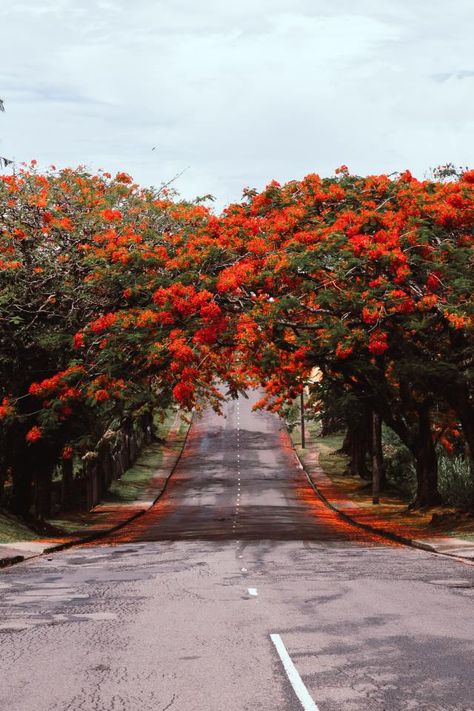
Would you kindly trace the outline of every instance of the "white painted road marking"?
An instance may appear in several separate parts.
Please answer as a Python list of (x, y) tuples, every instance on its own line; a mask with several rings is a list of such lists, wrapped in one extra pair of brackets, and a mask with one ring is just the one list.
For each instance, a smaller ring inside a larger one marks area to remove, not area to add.
[(248, 591), (249, 595), (254, 596), (258, 596), (258, 593), (256, 588), (248, 588)]
[(315, 703), (310, 695), (289, 655), (279, 634), (271, 634), (270, 637), (276, 649), (281, 660), (286, 673), (295, 693), (305, 711), (319, 711), (318, 707)]

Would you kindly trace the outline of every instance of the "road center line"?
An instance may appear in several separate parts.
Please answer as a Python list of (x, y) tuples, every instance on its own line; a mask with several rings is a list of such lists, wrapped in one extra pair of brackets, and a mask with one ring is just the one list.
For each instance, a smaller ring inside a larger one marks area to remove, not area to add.
[(319, 711), (319, 709), (310, 695), (289, 655), (283, 642), (279, 634), (271, 634), (270, 637), (275, 647), (282, 662), (284, 669), (296, 695), (305, 711)]

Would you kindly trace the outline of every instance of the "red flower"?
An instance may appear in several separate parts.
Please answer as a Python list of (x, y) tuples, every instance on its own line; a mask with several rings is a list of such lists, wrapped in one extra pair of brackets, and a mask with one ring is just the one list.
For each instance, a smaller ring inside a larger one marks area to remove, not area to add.
[(348, 357), (352, 354), (353, 350), (352, 346), (345, 346), (344, 344), (338, 343), (336, 349), (336, 357), (342, 359), (344, 359)]
[(431, 272), (428, 276), (426, 282), (426, 286), (431, 292), (435, 292), (440, 289), (441, 283), (439, 277), (435, 272)]
[(63, 448), (62, 455), (62, 459), (64, 460), (68, 460), (72, 458), (73, 454), (73, 448), (70, 446), (66, 446)]
[(462, 180), (468, 183), (474, 183), (474, 170), (468, 170), (462, 174)]
[(84, 346), (85, 341), (84, 340), (84, 333), (80, 332), (79, 332), (74, 335), (73, 340), (73, 344), (75, 349), (78, 349)]
[(215, 302), (212, 302), (202, 305), (200, 309), (200, 314), (203, 319), (208, 320), (212, 320), (221, 316), (222, 312), (219, 306)]
[(33, 426), (26, 435), (26, 441), (33, 443), (37, 441), (42, 438), (42, 433), (41, 429), (37, 426)]
[(113, 313), (109, 313), (100, 317), (96, 320), (91, 323), (90, 326), (91, 330), (95, 333), (100, 333), (104, 331), (115, 323), (117, 319), (117, 315)]
[(4, 398), (1, 405), (0, 406), (0, 420), (5, 419), (9, 416), (13, 414), (14, 410), (8, 398)]
[(174, 387), (172, 392), (176, 400), (182, 404), (189, 404), (194, 394), (194, 388), (191, 384), (183, 382), (179, 382)]
[(118, 210), (110, 209), (106, 209), (101, 211), (101, 215), (104, 220), (108, 222), (120, 222), (122, 219), (122, 213)]
[(133, 182), (131, 176), (124, 172), (118, 172), (115, 177), (115, 180), (124, 184), (129, 184)]
[(364, 323), (371, 325), (375, 324), (379, 320), (380, 314), (380, 310), (375, 307), (372, 309), (366, 308), (368, 307), (363, 307), (362, 312), (362, 319)]
[(382, 355), (388, 349), (387, 338), (387, 334), (385, 333), (376, 332), (371, 335), (369, 342), (369, 350), (372, 354), (377, 355)]

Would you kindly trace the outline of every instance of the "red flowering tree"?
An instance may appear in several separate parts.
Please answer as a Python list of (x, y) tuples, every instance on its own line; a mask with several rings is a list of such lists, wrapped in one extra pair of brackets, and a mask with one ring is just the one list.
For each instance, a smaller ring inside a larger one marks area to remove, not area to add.
[(0, 180), (1, 229), (0, 246), (0, 360), (1, 386), (0, 401), (2, 470), (13, 472), (13, 509), (21, 514), (30, 511), (32, 484), (47, 497), (53, 466), (72, 443), (82, 439), (91, 447), (113, 419), (125, 419), (156, 406), (165, 407), (173, 397), (183, 404), (191, 406), (203, 391), (217, 399), (209, 374), (216, 365), (211, 345), (227, 325), (211, 293), (202, 290), (188, 233), (198, 234), (209, 215), (204, 207), (176, 202), (165, 191), (140, 190), (126, 174), (93, 176), (80, 169), (40, 175), (32, 168)]
[(244, 203), (229, 207), (222, 221), (223, 240), (234, 250), (234, 263), (222, 272), (216, 288), (231, 301), (240, 301), (259, 333), (247, 351), (267, 388), (268, 400), (274, 407), (299, 388), (315, 365), (326, 377), (341, 382), (394, 429), (413, 454), (417, 464), (419, 506), (439, 501), (435, 444), (440, 419), (458, 421), (473, 453), (472, 369), (473, 323), (472, 281), (473, 173), (467, 172), (451, 183), (415, 180), (408, 172), (391, 181), (387, 176), (353, 177), (344, 168), (336, 178), (323, 180), (314, 174), (283, 186), (273, 183), (261, 194), (248, 191)]
[(232, 394), (250, 384), (264, 384), (267, 393), (261, 404), (275, 410), (296, 396), (316, 366), (333, 392), (348, 394), (361, 413), (376, 412), (413, 453), (417, 466), (419, 505), (438, 502), (436, 441), (449, 448), (458, 432), (474, 452), (472, 361), (473, 344), (472, 253), (474, 174), (468, 171), (451, 182), (414, 180), (408, 172), (392, 180), (385, 176), (351, 177), (344, 167), (334, 178), (322, 179), (313, 174), (283, 186), (273, 182), (261, 193), (246, 191), (242, 204), (230, 205), (218, 219), (201, 205), (179, 202), (162, 191), (140, 190), (126, 174), (92, 176), (81, 170), (39, 175), (32, 169), (1, 179), (0, 308), (3, 329), (0, 342), (2, 463), (14, 473), (14, 507), (21, 512), (29, 511), (33, 470), (38, 480), (49, 482), (53, 464), (83, 438), (97, 441), (112, 419), (126, 421), (135, 414), (176, 402), (190, 408), (209, 401), (217, 408), (222, 397), (217, 385), (226, 380)]

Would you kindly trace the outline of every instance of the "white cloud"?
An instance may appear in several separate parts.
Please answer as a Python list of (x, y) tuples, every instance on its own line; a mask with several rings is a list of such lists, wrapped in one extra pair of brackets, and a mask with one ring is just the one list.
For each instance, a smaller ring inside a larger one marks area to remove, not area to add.
[(35, 156), (42, 164), (73, 165), (83, 162), (94, 169), (127, 170), (142, 184), (159, 183), (189, 166), (176, 185), (186, 197), (212, 192), (220, 205), (238, 198), (244, 185), (261, 187), (271, 179), (288, 180), (315, 171), (326, 175), (343, 162), (359, 173), (387, 172), (408, 167), (420, 175), (430, 166), (449, 161), (474, 165), (472, 134), (474, 65), (470, 30), (474, 16), (474, 7), (469, 0), (452, 0), (448, 6), (432, 0), (385, 2), (378, 0), (272, 0), (232, 2), (180, 0), (137, 0), (134, 4), (120, 0), (22, 0), (0, 9), (3, 65), (0, 69), (0, 84), (7, 111), (0, 116), (0, 153), (25, 161)]

